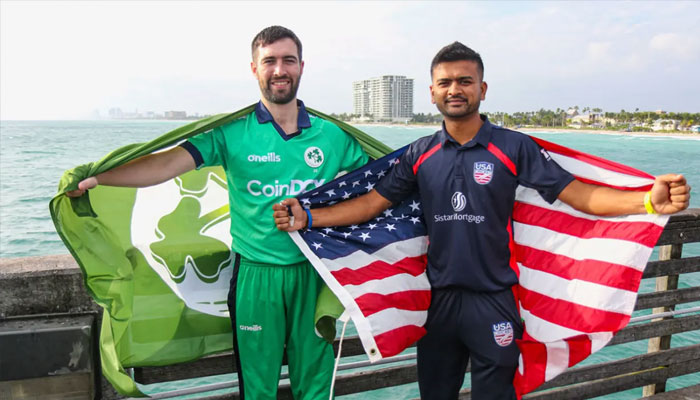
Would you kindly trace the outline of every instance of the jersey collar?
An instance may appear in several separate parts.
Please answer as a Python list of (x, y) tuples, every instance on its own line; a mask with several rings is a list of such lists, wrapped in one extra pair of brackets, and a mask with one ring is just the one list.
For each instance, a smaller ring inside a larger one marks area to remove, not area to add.
[[(488, 147), (488, 145), (491, 140), (493, 127), (486, 115), (480, 114), (483, 124), (474, 138), (470, 141), (464, 144), (464, 147), (472, 147), (478, 144), (482, 145), (484, 147)], [(442, 123), (442, 129), (438, 133), (440, 141), (444, 147), (449, 143), (456, 147), (461, 147), (457, 141), (449, 135), (446, 129), (444, 121)]]
[(279, 125), (275, 122), (273, 117), (262, 101), (259, 101), (255, 108), (255, 113), (258, 123), (261, 124), (271, 122), (276, 130), (285, 141), (301, 134), (302, 130), (303, 129), (312, 127), (311, 126), (310, 118), (304, 104), (301, 100), (297, 99), (298, 113), (298, 118), (297, 122), (298, 130), (290, 135), (286, 134)]

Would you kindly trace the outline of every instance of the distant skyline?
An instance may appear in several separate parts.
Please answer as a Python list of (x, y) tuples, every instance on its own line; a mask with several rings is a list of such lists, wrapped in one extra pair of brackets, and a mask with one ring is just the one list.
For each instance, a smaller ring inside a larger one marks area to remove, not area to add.
[(414, 113), (437, 113), (429, 98), (429, 64), (437, 50), (456, 39), (482, 54), (489, 89), (481, 108), (483, 112), (511, 112), (563, 108), (571, 106), (598, 108), (608, 111), (658, 110), (700, 112), (700, 79), (696, 76), (700, 61), (700, 1), (642, 2), (246, 2), (192, 2), (186, 1), (124, 2), (0, 1), (0, 119), (89, 119), (97, 109), (104, 117), (113, 106), (129, 112), (183, 110), (190, 114), (211, 114), (232, 111), (259, 100), (259, 90), (250, 70), (250, 41), (264, 27), (278, 23), (295, 31), (303, 43), (304, 72), (298, 96), (308, 105), (328, 113), (352, 113), (352, 82), (382, 75), (403, 75), (414, 80)]

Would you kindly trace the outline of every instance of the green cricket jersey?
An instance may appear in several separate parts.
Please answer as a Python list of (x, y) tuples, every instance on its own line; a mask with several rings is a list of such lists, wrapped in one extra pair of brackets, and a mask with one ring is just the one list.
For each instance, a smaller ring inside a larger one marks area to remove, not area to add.
[(206, 166), (222, 166), (226, 173), (230, 205), (232, 245), (233, 250), (252, 261), (283, 265), (297, 263), (306, 259), (286, 232), (278, 231), (272, 216), (272, 205), (284, 199), (318, 187), (330, 181), (341, 172), (349, 172), (365, 164), (369, 159), (356, 140), (328, 121), (309, 115), (299, 100), (298, 132), (287, 136), (276, 123), (262, 102), (258, 103), (254, 113), (208, 132), (195, 136), (183, 145), (194, 157), (198, 168)]

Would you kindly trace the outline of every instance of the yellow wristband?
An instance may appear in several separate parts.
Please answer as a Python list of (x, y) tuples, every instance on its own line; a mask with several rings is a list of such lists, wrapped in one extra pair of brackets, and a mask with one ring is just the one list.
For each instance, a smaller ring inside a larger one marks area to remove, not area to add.
[(649, 191), (645, 194), (644, 199), (644, 206), (648, 214), (657, 214), (651, 202), (651, 191)]

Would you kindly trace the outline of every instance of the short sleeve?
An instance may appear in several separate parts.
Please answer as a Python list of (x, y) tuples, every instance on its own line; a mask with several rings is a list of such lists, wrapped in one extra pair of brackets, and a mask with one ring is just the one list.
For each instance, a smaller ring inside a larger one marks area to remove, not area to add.
[(525, 140), (522, 141), (520, 151), (518, 166), (518, 180), (524, 186), (537, 190), (544, 200), (551, 204), (555, 201), (563, 189), (575, 179), (573, 175), (561, 167), (549, 154), (546, 150), (541, 147), (529, 137), (525, 136)]
[[(183, 146), (193, 157), (198, 168), (209, 166), (218, 166), (223, 165), (224, 161), (223, 155), (225, 152), (224, 131), (220, 128), (216, 128), (211, 130), (190, 138)], [(198, 152), (199, 157), (196, 156)]]
[(348, 138), (346, 148), (341, 167), (341, 171), (349, 172), (354, 170), (363, 166), (368, 162), (369, 158), (358, 142), (354, 138), (347, 134), (346, 135)]
[(414, 144), (410, 144), (407, 149), (400, 157), (398, 161), (385, 177), (375, 187), (378, 193), (393, 203), (397, 203), (409, 195), (417, 190), (417, 178), (412, 167), (415, 161), (415, 149)]

